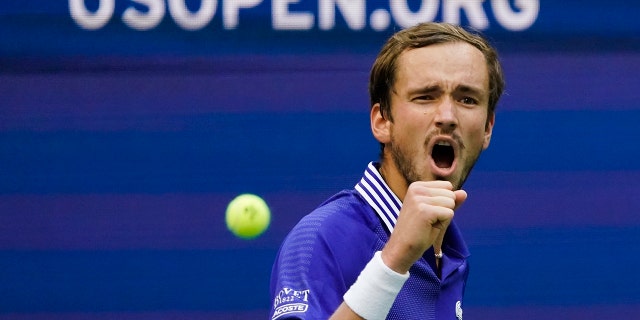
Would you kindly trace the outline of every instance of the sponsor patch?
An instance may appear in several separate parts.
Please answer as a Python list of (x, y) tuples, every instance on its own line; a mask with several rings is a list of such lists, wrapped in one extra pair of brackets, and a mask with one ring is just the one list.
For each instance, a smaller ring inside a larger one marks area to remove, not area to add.
[(306, 312), (308, 308), (308, 304), (298, 303), (295, 303), (291, 304), (287, 304), (276, 308), (273, 315), (272, 319), (276, 319), (281, 316), (284, 315), (291, 313), (302, 313)]
[(285, 287), (281, 290), (280, 290), (274, 299), (274, 312), (272, 318), (274, 320), (284, 315), (294, 313), (305, 313), (308, 309), (308, 301), (310, 290), (295, 290), (291, 288)]

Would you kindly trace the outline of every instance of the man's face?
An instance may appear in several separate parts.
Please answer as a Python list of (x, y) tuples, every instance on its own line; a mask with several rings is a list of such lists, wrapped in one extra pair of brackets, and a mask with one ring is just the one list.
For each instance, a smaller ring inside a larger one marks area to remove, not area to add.
[(456, 190), (461, 187), (481, 152), (488, 147), (494, 122), (494, 117), (488, 118), (489, 79), (485, 59), (478, 49), (464, 42), (456, 42), (428, 46), (403, 52), (397, 62), (396, 81), (391, 94), (391, 110), (393, 121), (389, 123), (391, 157), (399, 174), (403, 177), (407, 185), (415, 181), (446, 180), (451, 181)]

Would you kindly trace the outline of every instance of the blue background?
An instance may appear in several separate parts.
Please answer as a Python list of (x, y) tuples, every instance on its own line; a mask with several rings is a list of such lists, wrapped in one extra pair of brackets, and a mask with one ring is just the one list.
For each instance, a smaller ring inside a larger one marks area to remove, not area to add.
[[(126, 27), (120, 18), (129, 1), (117, 1), (114, 16), (102, 29), (83, 31), (70, 17), (67, 1), (1, 2), (0, 6), (0, 319), (266, 319), (270, 303), (268, 288), (271, 267), (279, 244), (296, 221), (333, 193), (355, 185), (368, 162), (377, 158), (379, 148), (369, 130), (367, 76), (378, 49), (394, 29), (352, 31), (339, 18), (333, 30), (276, 31), (271, 28), (269, 1), (241, 12), (237, 30), (222, 30), (220, 7), (209, 25), (198, 31), (182, 31), (167, 14), (157, 28), (142, 32)], [(499, 106), (491, 147), (484, 153), (466, 185), (470, 198), (455, 216), (472, 251), (471, 274), (465, 297), (466, 319), (596, 319), (629, 318), (640, 311), (640, 142), (640, 19), (640, 5), (617, 1), (542, 1), (536, 23), (522, 32), (507, 31), (493, 19), (488, 1), (484, 5), (491, 25), (485, 32), (500, 49), (508, 88)], [(268, 232), (251, 242), (235, 238), (224, 226), (224, 211), (230, 199), (243, 192), (257, 193), (269, 203), (274, 218)], [(367, 13), (385, 3), (370, 0)]]

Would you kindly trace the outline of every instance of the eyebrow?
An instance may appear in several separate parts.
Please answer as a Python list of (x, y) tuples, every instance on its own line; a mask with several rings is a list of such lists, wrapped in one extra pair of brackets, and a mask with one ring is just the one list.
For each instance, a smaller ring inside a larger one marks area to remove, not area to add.
[(443, 91), (441, 87), (439, 85), (435, 84), (433, 85), (429, 85), (408, 90), (407, 92), (409, 95), (420, 94), (437, 92), (441, 92)]
[[(444, 91), (439, 84), (432, 84), (434, 85), (429, 85), (422, 87), (417, 88), (408, 90), (408, 94), (412, 95), (415, 94), (431, 93), (436, 92), (440, 92)], [(484, 89), (479, 88), (472, 86), (462, 84), (457, 86), (454, 91), (455, 92), (464, 93), (481, 96), (486, 93)]]
[(460, 85), (456, 87), (455, 91), (463, 93), (469, 93), (475, 95), (479, 95), (481, 96), (486, 93), (485, 90), (471, 86), (465, 85)]

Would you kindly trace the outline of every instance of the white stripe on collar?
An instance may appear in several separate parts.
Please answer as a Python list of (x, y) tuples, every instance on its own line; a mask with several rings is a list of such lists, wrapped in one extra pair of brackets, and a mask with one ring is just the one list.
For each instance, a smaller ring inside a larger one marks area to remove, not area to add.
[(400, 209), (402, 205), (401, 202), (388, 186), (378, 171), (379, 163), (371, 162), (367, 167), (360, 182), (354, 187), (380, 217), (389, 232), (392, 233), (399, 214)]

